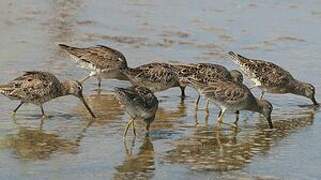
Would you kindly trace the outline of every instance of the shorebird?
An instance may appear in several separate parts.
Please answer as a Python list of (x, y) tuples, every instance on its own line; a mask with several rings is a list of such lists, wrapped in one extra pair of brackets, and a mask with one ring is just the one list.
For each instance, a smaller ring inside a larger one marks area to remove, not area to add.
[[(197, 79), (190, 77), (186, 79), (188, 79), (192, 85), (200, 89), (201, 93), (207, 97), (211, 101), (218, 105), (220, 108), (220, 112), (217, 121), (217, 125), (223, 124), (223, 118), (224, 114), (228, 111), (232, 112), (236, 112), (242, 110), (246, 110), (260, 113), (265, 117), (268, 122), (270, 128), (273, 128), (272, 120), (271, 119), (271, 115), (273, 108), (272, 104), (266, 100), (261, 100), (256, 98), (246, 86), (242, 84), (238, 84), (234, 82), (230, 81), (219, 80), (211, 82), (208, 85)], [(237, 123), (238, 119), (236, 119), (235, 124)]]
[(101, 86), (101, 82), (102, 78), (107, 79), (129, 80), (121, 73), (121, 69), (127, 68), (127, 62), (125, 56), (119, 51), (115, 49), (106, 46), (100, 45), (85, 48), (81, 48), (69, 46), (64, 44), (59, 44), (59, 46), (69, 54), (72, 58), (74, 60), (81, 66), (79, 67), (86, 69), (90, 71), (90, 74), (79, 81), (82, 83), (91, 77), (95, 76), (98, 81), (98, 88), (102, 87)]
[(228, 53), (232, 58), (233, 62), (239, 65), (242, 71), (255, 83), (255, 87), (259, 87), (262, 90), (261, 97), (262, 98), (265, 92), (283, 94), (290, 93), (310, 98), (314, 105), (319, 105), (315, 98), (315, 90), (314, 86), (308, 83), (297, 80), (293, 77), (290, 73), (279, 66), (271, 62), (260, 60), (249, 59), (242, 56), (231, 51)]
[(70, 80), (60, 81), (52, 74), (48, 72), (34, 71), (27, 71), (21, 76), (16, 78), (10, 82), (6, 84), (0, 85), (0, 93), (6, 96), (12, 100), (17, 100), (21, 101), (19, 105), (14, 109), (13, 114), (14, 116), (17, 111), (23, 104), (28, 103), (34, 104), (40, 106), (43, 117), (46, 117), (43, 107), (43, 104), (55, 98), (62, 96), (69, 95), (73, 95), (77, 97), (82, 101), (84, 105), (88, 110), (92, 117), (96, 117), (85, 100), (82, 91), (83, 89), (81, 84), (77, 81)]
[[(243, 77), (242, 73), (237, 70), (234, 70), (230, 71), (226, 68), (223, 66), (218, 64), (204, 63), (198, 63), (196, 64), (171, 64), (177, 75), (179, 79), (179, 82), (181, 89), (185, 89), (185, 88), (189, 83), (185, 81), (186, 76), (187, 77), (192, 76), (203, 81), (203, 83), (207, 83), (209, 82), (219, 80), (217, 79), (232, 81), (242, 84), (243, 82)], [(200, 93), (198, 93), (198, 96), (195, 102), (196, 109), (198, 106), (200, 98)], [(206, 104), (206, 109), (208, 109), (209, 100)]]
[(171, 65), (166, 63), (163, 63), (155, 62), (153, 63), (145, 64), (137, 67), (135, 68), (124, 68), (122, 72), (125, 76), (126, 75), (130, 82), (134, 85), (147, 88), (153, 92), (157, 92), (166, 90), (173, 87), (179, 87), (179, 83), (178, 78), (174, 71), (173, 70)]
[(125, 88), (115, 88), (116, 97), (118, 98), (121, 104), (125, 106), (126, 111), (130, 117), (130, 119), (126, 126), (125, 130), (124, 131), (123, 136), (125, 139), (129, 126), (133, 125), (133, 132), (136, 137), (135, 123), (133, 122), (137, 119), (143, 119), (146, 124), (146, 131), (149, 132), (150, 124), (154, 121), (156, 112), (158, 108), (158, 101), (156, 97), (153, 93), (153, 92), (146, 88), (137, 86), (131, 86), (133, 87)]

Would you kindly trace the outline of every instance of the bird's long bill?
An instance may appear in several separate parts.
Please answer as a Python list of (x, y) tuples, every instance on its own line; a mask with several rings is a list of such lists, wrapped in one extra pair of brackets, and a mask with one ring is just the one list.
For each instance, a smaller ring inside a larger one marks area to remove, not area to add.
[(316, 100), (315, 97), (312, 97), (311, 101), (312, 100), (314, 106), (319, 106), (319, 104)]
[(270, 116), (266, 118), (269, 124), (269, 128), (272, 129), (273, 129), (273, 124), (271, 118), (271, 116)]
[(79, 97), (80, 99), (83, 103), (86, 108), (89, 112), (93, 118), (96, 118), (96, 116), (91, 109), (85, 100), (83, 96), (84, 95), (80, 95)]

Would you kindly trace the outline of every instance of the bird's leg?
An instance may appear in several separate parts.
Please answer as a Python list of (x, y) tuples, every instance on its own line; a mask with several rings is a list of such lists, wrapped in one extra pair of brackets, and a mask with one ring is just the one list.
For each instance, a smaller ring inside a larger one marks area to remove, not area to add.
[(197, 100), (195, 102), (195, 107), (197, 111), (198, 107), (198, 106), (200, 98), (200, 94), (199, 93)]
[(222, 109), (221, 108), (218, 114), (218, 119), (220, 117), (222, 113)]
[(41, 110), (42, 114), (42, 118), (47, 118), (47, 116), (44, 111), (43, 105), (40, 105)]
[(262, 91), (261, 94), (260, 99), (261, 101), (264, 95), (265, 91)]
[(206, 114), (205, 117), (205, 125), (208, 126), (209, 114)]
[(12, 115), (12, 116), (16, 116), (15, 115), (18, 110), (24, 103), (25, 102), (20, 102), (20, 104), (13, 110)]
[(223, 122), (223, 117), (226, 111), (226, 109), (222, 109), (224, 110), (220, 110), (217, 121), (216, 126), (217, 127), (218, 127), (222, 124), (230, 125), (231, 126), (236, 128), (236, 125), (235, 124), (227, 123)]
[(91, 77), (90, 75), (87, 76), (79, 80), (80, 83), (82, 83)]
[(134, 136), (136, 136), (136, 132), (134, 118), (132, 122), (133, 132)]
[(81, 83), (81, 84), (87, 80), (91, 77), (96, 75), (96, 72), (92, 72), (87, 76), (78, 81)]
[(150, 129), (150, 125), (149, 121), (146, 125), (146, 128), (145, 126), (147, 133), (146, 131), (146, 136), (149, 136)]
[(97, 76), (98, 84), (98, 89), (101, 89), (101, 83), (102, 79), (100, 75)]
[(194, 114), (195, 122), (195, 126), (198, 126), (199, 125), (198, 114), (196, 110)]
[(185, 88), (187, 87), (183, 86), (180, 86), (181, 92), (181, 98), (184, 99), (185, 97)]
[(42, 130), (43, 129), (44, 119), (45, 118), (41, 118), (41, 120), (39, 130)]
[(223, 117), (226, 111), (226, 109), (221, 109), (218, 115), (218, 120), (217, 118), (216, 126), (220, 126), (223, 121)]
[(235, 119), (234, 123), (236, 126), (239, 120), (239, 117), (240, 111), (237, 111), (235, 112), (236, 116), (236, 121)]
[(125, 138), (126, 137), (129, 126), (133, 123), (133, 119), (130, 119), (126, 126), (123, 134), (123, 138)]
[(205, 111), (208, 116), (209, 112), (209, 98), (208, 100), (207, 98), (206, 103)]
[(100, 77), (98, 80), (98, 88), (101, 89), (101, 81), (102, 81)]

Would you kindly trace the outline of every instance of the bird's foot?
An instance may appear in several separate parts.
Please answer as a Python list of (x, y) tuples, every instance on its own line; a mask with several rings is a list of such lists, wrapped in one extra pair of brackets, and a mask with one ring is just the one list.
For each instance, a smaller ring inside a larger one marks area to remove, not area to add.
[(48, 117), (46, 114), (43, 114), (41, 117), (41, 119), (48, 119), (49, 115)]

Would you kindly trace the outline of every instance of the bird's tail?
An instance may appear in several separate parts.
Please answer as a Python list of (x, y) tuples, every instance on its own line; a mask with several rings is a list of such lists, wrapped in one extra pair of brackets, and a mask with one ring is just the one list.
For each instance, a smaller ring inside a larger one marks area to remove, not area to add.
[(248, 63), (249, 59), (242, 56), (238, 54), (233, 52), (234, 51), (230, 51), (229, 53), (228, 51), (228, 56), (229, 54), (231, 58), (234, 63), (241, 65), (247, 63)]
[(78, 53), (79, 55), (79, 50), (80, 48), (69, 46), (65, 44), (58, 44), (58, 46), (62, 49), (66, 51), (71, 55), (75, 55), (75, 57)]
[(65, 44), (58, 44), (59, 47), (65, 50), (71, 49), (72, 47)]
[(12, 84), (4, 84), (0, 85), (0, 93), (7, 96), (12, 92), (14, 88), (13, 89)]

